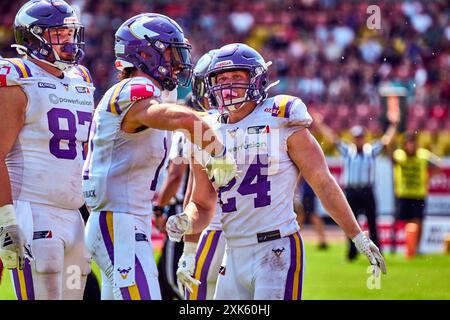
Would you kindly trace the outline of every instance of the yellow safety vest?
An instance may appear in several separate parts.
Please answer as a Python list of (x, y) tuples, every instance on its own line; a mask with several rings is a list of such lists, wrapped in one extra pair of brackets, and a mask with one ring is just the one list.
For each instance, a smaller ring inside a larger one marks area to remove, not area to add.
[(395, 195), (400, 198), (419, 199), (423, 199), (427, 196), (428, 190), (428, 165), (430, 157), (430, 152), (427, 150), (422, 148), (418, 148), (415, 155), (409, 157), (404, 150), (400, 149), (395, 150), (393, 154), (394, 163), (394, 187)]

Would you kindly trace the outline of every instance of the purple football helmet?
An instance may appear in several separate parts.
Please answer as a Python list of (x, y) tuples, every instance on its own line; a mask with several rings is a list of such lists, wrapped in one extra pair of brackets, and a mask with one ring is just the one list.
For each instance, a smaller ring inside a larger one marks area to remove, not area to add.
[[(16, 44), (11, 46), (15, 47), (19, 54), (27, 55), (64, 71), (69, 69), (74, 65), (78, 64), (84, 55), (84, 29), (72, 7), (63, 0), (31, 0), (21, 7), (15, 18), (14, 25)], [(55, 31), (60, 29), (70, 29), (74, 32), (71, 37), (74, 40), (69, 42), (62, 40), (59, 36), (60, 32)], [(55, 46), (59, 46), (66, 57), (64, 58), (59, 55), (55, 49)], [(51, 31), (58, 36), (56, 42), (51, 42)], [(47, 35), (48, 41), (43, 37)]]
[[(266, 63), (261, 55), (254, 49), (242, 43), (234, 43), (223, 46), (215, 53), (205, 77), (208, 95), (211, 97), (211, 102), (216, 105), (220, 112), (224, 112), (225, 107), (230, 111), (236, 110), (242, 104), (249, 101), (254, 101), (258, 103), (262, 102), (267, 96), (267, 92), (270, 87), (268, 81), (267, 69), (270, 63)], [(248, 71), (250, 78), (249, 83), (238, 83), (216, 84), (216, 76), (221, 73), (236, 70), (243, 70)], [(246, 93), (244, 97), (240, 98), (232, 99), (227, 103), (223, 97), (223, 91), (232, 89), (246, 89)]]
[(192, 104), (194, 109), (198, 111), (207, 111), (204, 105), (203, 99), (207, 97), (206, 92), (205, 79), (205, 75), (209, 67), (214, 55), (218, 50), (214, 49), (208, 52), (202, 56), (200, 58), (197, 62), (194, 68), (192, 78)]
[(160, 14), (152, 13), (145, 13), (133, 17), (122, 24), (117, 31), (115, 35), (115, 49), (116, 61), (115, 65), (117, 69), (122, 70), (129, 67), (135, 67), (153, 78), (165, 89), (171, 91), (175, 89), (177, 85), (185, 86), (189, 86), (191, 80), (192, 70), (191, 56), (190, 54), (191, 46), (186, 40), (182, 29), (175, 21), (168, 17)]

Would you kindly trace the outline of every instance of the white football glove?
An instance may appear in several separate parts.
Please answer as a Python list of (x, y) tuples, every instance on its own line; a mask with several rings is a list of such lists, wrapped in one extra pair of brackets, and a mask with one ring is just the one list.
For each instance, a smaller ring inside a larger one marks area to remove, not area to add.
[(209, 179), (214, 178), (214, 181), (218, 187), (226, 186), (237, 174), (237, 167), (236, 162), (232, 154), (227, 152), (224, 148), (223, 154), (216, 156), (210, 156), (210, 157), (206, 165), (207, 170)]
[(166, 225), (166, 231), (168, 236), (171, 241), (179, 242), (184, 234), (188, 234), (192, 233), (192, 223), (189, 219), (188, 215), (183, 212), (178, 214), (170, 216), (167, 220)]
[(384, 275), (386, 272), (386, 267), (384, 259), (380, 252), (378, 248), (372, 241), (368, 236), (367, 232), (360, 232), (359, 234), (352, 238), (352, 240), (356, 247), (359, 252), (365, 255), (368, 259), (371, 265), (373, 266), (374, 270), (373, 272), (376, 277), (378, 277), (380, 273), (380, 268)]
[(193, 277), (195, 266), (195, 262), (196, 250), (197, 244), (192, 242), (184, 242), (184, 248), (183, 253), (178, 263), (178, 268), (176, 273), (177, 277), (177, 282), (179, 290), (182, 295), (185, 293), (184, 288), (186, 288), (191, 294), (193, 291), (193, 286), (197, 286), (201, 284), (201, 282)]
[[(17, 269), (23, 270), (25, 258), (25, 237), (17, 223), (15, 212), (13, 205), (5, 205), (0, 208), (0, 257), (5, 267), (9, 269)], [(29, 252), (30, 256), (31, 252)]]

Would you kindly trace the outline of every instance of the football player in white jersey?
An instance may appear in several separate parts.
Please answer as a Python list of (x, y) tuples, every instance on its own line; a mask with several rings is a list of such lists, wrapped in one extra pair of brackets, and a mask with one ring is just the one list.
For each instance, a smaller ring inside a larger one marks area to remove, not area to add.
[(0, 256), (6, 268), (12, 269), (12, 278), (18, 299), (82, 299), (86, 277), (90, 270), (90, 259), (84, 244), (84, 224), (78, 210), (84, 203), (80, 175), (83, 163), (83, 144), (87, 141), (94, 103), (94, 89), (90, 74), (86, 68), (78, 64), (83, 54), (83, 29), (73, 9), (64, 1), (33, 0), (26, 3), (16, 15), (14, 25), (17, 52), (24, 57), (15, 59), (0, 59), (0, 105), (2, 112), (0, 119), (0, 156)]
[[(300, 172), (312, 187), (328, 212), (354, 242), (358, 249), (367, 256), (376, 274), (385, 271), (384, 260), (378, 249), (360, 229), (341, 190), (330, 173), (320, 146), (307, 129), (312, 120), (304, 104), (299, 98), (286, 95), (267, 97), (269, 86), (267, 74), (268, 65), (257, 51), (244, 44), (225, 45), (215, 54), (206, 76), (208, 92), (221, 112), (210, 125), (219, 131), (228, 150), (234, 152), (240, 174), (226, 186), (218, 188), (218, 192), (222, 211), (221, 221), (227, 244), (225, 268), (221, 270), (214, 299), (274, 299), (301, 300), (305, 252), (293, 208), (293, 197), (297, 179)], [(189, 227), (183, 234), (191, 234), (197, 223), (190, 218), (190, 212), (168, 218), (167, 233), (176, 239), (183, 233), (181, 223)], [(192, 202), (202, 201), (202, 195), (211, 195), (211, 184), (206, 180), (204, 171), (198, 166), (193, 166), (194, 182)]]
[[(102, 299), (161, 299), (150, 237), (152, 202), (159, 174), (167, 156), (171, 139), (171, 131), (182, 129), (202, 148), (211, 147), (210, 167), (209, 174), (223, 186), (236, 174), (235, 162), (214, 133), (210, 134), (212, 142), (202, 137), (202, 132), (211, 131), (210, 127), (188, 108), (171, 103), (166, 97), (173, 99), (177, 85), (187, 86), (190, 81), (192, 66), (190, 62), (190, 46), (178, 24), (168, 17), (153, 13), (144, 13), (131, 18), (120, 26), (115, 35), (116, 66), (121, 72), (122, 80), (107, 91), (95, 111), (90, 135), (88, 156), (83, 170), (83, 187), (86, 203), (92, 210), (86, 228), (86, 241), (89, 249), (104, 275), (102, 294)], [(200, 226), (205, 227), (213, 213), (204, 210), (200, 202), (194, 209)], [(194, 231), (201, 232), (198, 226)]]
[[(183, 254), (178, 263), (177, 277), (180, 289), (180, 291), (184, 291), (187, 300), (213, 300), (218, 276), (225, 250), (225, 238), (223, 235), (220, 221), (221, 217), (221, 211), (220, 206), (217, 202), (214, 216), (209, 225), (205, 228), (201, 234), (193, 235), (186, 235), (184, 238), (184, 247)], [(212, 60), (213, 56), (217, 49), (210, 51), (202, 56), (198, 61), (193, 71), (192, 86), (192, 103), (195, 109), (203, 112), (205, 119), (218, 113), (216, 109), (211, 109), (206, 92), (206, 86), (204, 80), (205, 75)], [(189, 202), (192, 191), (192, 175), (190, 175), (185, 198), (185, 203)], [(193, 155), (189, 154), (190, 144), (186, 142), (186, 147), (185, 158), (189, 158)], [(184, 286), (187, 290), (182, 290)]]

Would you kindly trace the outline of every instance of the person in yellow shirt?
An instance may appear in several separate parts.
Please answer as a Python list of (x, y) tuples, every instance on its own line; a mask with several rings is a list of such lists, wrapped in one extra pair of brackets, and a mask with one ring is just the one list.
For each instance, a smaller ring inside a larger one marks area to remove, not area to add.
[(398, 149), (393, 152), (392, 157), (394, 167), (393, 171), (394, 177), (394, 190), (396, 201), (396, 208), (395, 221), (401, 221), (412, 222), (418, 225), (418, 232), (416, 248), (419, 248), (421, 237), (425, 205), (426, 198), (428, 194), (428, 189), (429, 169), (433, 172), (439, 168), (440, 159), (428, 150), (423, 148), (418, 149), (415, 134), (406, 134), (404, 140), (403, 149)]

